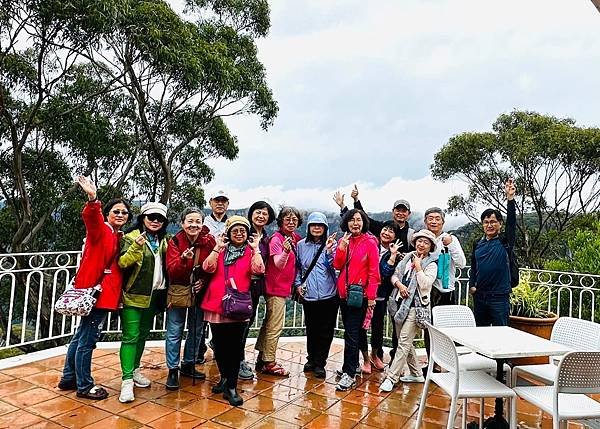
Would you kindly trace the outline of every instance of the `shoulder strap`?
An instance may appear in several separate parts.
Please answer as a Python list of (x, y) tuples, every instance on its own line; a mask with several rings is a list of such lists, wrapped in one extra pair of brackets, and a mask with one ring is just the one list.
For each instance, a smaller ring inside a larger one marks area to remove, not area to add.
[(314, 268), (317, 262), (325, 247), (326, 242), (324, 239), (322, 244), (321, 244), (309, 266), (303, 275), (300, 282), (301, 284), (305, 282), (311, 272)]

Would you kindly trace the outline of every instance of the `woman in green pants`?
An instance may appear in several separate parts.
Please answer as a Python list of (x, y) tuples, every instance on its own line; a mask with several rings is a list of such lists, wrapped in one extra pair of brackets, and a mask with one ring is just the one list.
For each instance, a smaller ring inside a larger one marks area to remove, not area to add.
[(150, 387), (150, 381), (140, 373), (140, 360), (145, 347), (145, 343), (153, 322), (155, 314), (164, 307), (160, 301), (165, 295), (160, 292), (166, 290), (166, 279), (165, 258), (167, 247), (166, 229), (167, 225), (167, 207), (161, 203), (149, 202), (142, 206), (136, 223), (122, 239), (120, 255), (118, 262), (124, 273), (123, 296), (123, 308), (121, 313), (122, 339), (120, 354), (122, 373), (122, 383), (119, 401), (124, 403), (134, 401), (134, 387)]

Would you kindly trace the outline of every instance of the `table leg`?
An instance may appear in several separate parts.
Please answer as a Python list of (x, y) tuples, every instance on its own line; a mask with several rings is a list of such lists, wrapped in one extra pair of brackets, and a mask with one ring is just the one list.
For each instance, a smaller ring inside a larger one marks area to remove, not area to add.
[[(495, 403), (495, 409), (494, 416), (487, 419), (484, 423), (484, 428), (489, 429), (509, 429), (509, 425), (508, 421), (504, 418), (503, 413), (503, 398), (496, 398)], [(504, 374), (504, 367), (505, 359), (497, 359), (497, 368), (496, 379), (505, 385)]]

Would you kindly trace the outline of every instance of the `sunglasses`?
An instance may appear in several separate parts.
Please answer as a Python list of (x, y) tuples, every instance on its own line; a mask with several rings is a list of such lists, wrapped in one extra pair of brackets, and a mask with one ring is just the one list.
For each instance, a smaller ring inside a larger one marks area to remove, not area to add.
[(164, 223), (166, 220), (162, 215), (154, 213), (146, 215), (146, 217), (149, 221), (154, 222)]
[(114, 209), (116, 210), (111, 210), (112, 213), (116, 215), (121, 215), (125, 216), (129, 214), (130, 213), (126, 210), (122, 210)]

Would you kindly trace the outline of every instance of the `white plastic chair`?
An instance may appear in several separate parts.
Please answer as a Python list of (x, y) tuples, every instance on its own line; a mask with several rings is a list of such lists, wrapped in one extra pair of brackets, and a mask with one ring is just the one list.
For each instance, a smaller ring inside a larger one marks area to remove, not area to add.
[[(553, 327), (550, 339), (552, 341), (569, 347), (576, 351), (600, 351), (600, 324), (585, 320), (569, 317), (560, 317), (555, 323)], [(560, 357), (550, 356), (548, 364), (514, 366), (512, 374), (512, 380), (511, 385), (516, 387), (519, 374), (525, 374), (545, 384), (550, 384), (554, 381), (558, 367), (556, 366), (560, 361)]]
[[(471, 327), (476, 327), (475, 319), (472, 311), (469, 307), (461, 305), (444, 305), (435, 307), (432, 310), (433, 325), (438, 328)], [(495, 375), (497, 371), (497, 365), (496, 361), (487, 357), (478, 354), (463, 345), (456, 348), (459, 355), (459, 366), (461, 370), (482, 370), (491, 373)], [(507, 382), (511, 381), (511, 369), (509, 365), (504, 364), (504, 370)]]
[(554, 386), (523, 386), (514, 388), (515, 393), (520, 397), (541, 409), (545, 412), (551, 414), (553, 419), (553, 429), (560, 429), (561, 423), (570, 420), (591, 419), (600, 418), (600, 403), (586, 394), (600, 393), (600, 352), (577, 351), (566, 354), (559, 364), (554, 381)]
[[(452, 429), (459, 399), (463, 399), (462, 427), (466, 429), (467, 403), (467, 398), (480, 398), (483, 404), (483, 398), (510, 398), (510, 428), (516, 428), (516, 415), (515, 411), (516, 401), (516, 395), (511, 389), (483, 371), (464, 371), (459, 368), (459, 358), (453, 341), (447, 336), (431, 325), (428, 325), (429, 334), (431, 339), (431, 357), (418, 412), (416, 427), (421, 427), (430, 382), (434, 382), (452, 398), (447, 426), (448, 429)], [(434, 363), (449, 372), (433, 373), (433, 367)], [(483, 417), (480, 415), (480, 427), (483, 427)]]

